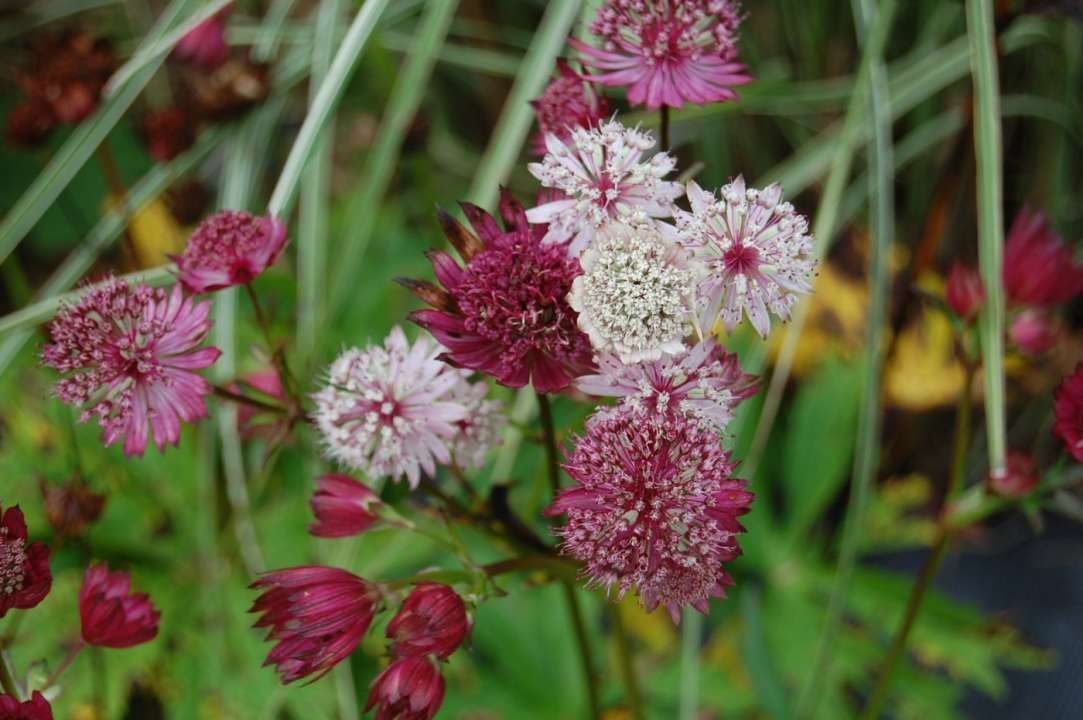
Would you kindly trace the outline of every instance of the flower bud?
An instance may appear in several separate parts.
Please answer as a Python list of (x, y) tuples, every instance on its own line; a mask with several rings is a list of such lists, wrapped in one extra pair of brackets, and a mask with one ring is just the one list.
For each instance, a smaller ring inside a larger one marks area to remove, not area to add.
[(85, 574), (79, 598), (82, 638), (87, 644), (100, 647), (125, 648), (148, 642), (157, 636), (160, 614), (145, 593), (132, 593), (130, 588), (131, 578), (126, 572), (110, 572), (107, 565), (101, 563), (89, 567)]
[(399, 656), (421, 656), (434, 655), (441, 659), (446, 659), (461, 645), (470, 629), (470, 623), (463, 600), (451, 587), (437, 583), (421, 583), (414, 588), (387, 627), (387, 637), (393, 640), (392, 652)]
[(430, 659), (426, 657), (407, 657), (393, 662), (373, 681), (365, 712), (379, 706), (376, 716), (379, 720), (431, 720), (441, 708), (445, 692), (445, 680)]
[(50, 704), (40, 692), (34, 691), (30, 699), (22, 703), (17, 698), (7, 694), (0, 695), (0, 720), (53, 720), (53, 715)]
[(1031, 458), (1027, 454), (1020, 452), (1010, 452), (1007, 458), (1005, 467), (998, 472), (990, 473), (988, 480), (990, 489), (996, 494), (1009, 499), (1018, 499), (1032, 492), (1039, 482), (1039, 478)]
[(945, 298), (947, 305), (955, 315), (968, 324), (974, 320), (985, 301), (985, 291), (979, 273), (974, 269), (956, 261), (952, 267), (948, 277)]
[(347, 475), (337, 474), (326, 474), (316, 479), (317, 489), (309, 502), (317, 521), (308, 527), (311, 534), (318, 537), (331, 538), (347, 537), (363, 533), (380, 519), (376, 510), (381, 503), (379, 497), (367, 487)]

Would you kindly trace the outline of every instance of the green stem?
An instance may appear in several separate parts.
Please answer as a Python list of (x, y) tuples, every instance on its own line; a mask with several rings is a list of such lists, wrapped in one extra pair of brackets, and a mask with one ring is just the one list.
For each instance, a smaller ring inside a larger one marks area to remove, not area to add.
[(539, 418), (542, 424), (549, 482), (554, 498), (560, 490), (559, 467), (555, 430), (550, 401), (547, 395), (539, 392), (537, 398), (539, 409)]
[(0, 650), (0, 686), (6, 694), (10, 695), (16, 699), (21, 701), (21, 695), (12, 674), (9, 664), (9, 658), (6, 650)]
[(964, 385), (957, 404), (951, 472), (945, 498), (945, 504), (954, 502), (962, 488), (965, 473), (966, 453), (969, 442), (972, 412), (971, 390), (976, 369), (970, 361), (965, 361), (965, 370)]
[(644, 720), (642, 698), (639, 687), (638, 679), (634, 664), (634, 657), (627, 631), (620, 613), (620, 607), (616, 605), (609, 605), (609, 611), (614, 630), (619, 668), (626, 691), (629, 712), (634, 720)]
[(669, 106), (663, 104), (659, 109), (660, 131), (660, 147), (663, 152), (669, 152), (670, 148), (670, 110)]
[(681, 630), (681, 677), (678, 716), (681, 720), (696, 720), (698, 713), (700, 663), (700, 650), (704, 620), (704, 616), (693, 609), (689, 608), (683, 612)]
[(82, 650), (86, 647), (86, 643), (80, 640), (71, 646), (66, 654), (60, 663), (47, 678), (42, 688), (44, 690), (53, 686), (64, 672), (71, 664)]

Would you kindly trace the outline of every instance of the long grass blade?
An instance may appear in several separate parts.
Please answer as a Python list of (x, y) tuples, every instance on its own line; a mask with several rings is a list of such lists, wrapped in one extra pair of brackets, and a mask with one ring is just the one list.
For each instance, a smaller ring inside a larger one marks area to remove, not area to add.
[[(76, 128), (31, 185), (9, 211), (0, 224), (0, 264), (4, 261), (29, 232), (79, 171), (145, 87), (161, 63), (163, 57), (157, 57), (144, 64), (110, 97), (104, 100), (96, 113)], [(194, 0), (173, 0), (156, 26), (148, 34), (143, 46), (154, 45), (183, 16)]]
[(341, 305), (355, 275), (374, 229), (380, 206), (389, 185), (408, 130), (422, 100), (438, 54), (444, 42), (458, 6), (458, 0), (434, 0), (427, 7), (419, 23), (413, 51), (406, 61), (394, 86), (371, 150), (367, 158), (358, 187), (358, 194), (347, 210), (349, 232), (337, 254), (339, 258), (331, 284), (332, 291), (330, 307), (334, 312)]
[(268, 204), (268, 210), (272, 215), (283, 218), (288, 214), (297, 190), (302, 171), (310, 156), (316, 141), (341, 97), (346, 84), (356, 67), (366, 43), (389, 0), (367, 0), (351, 24), (348, 32), (335, 56), (326, 78), (320, 87), (291, 149)]
[(990, 473), (1001, 473), (1005, 467), (1006, 443), (1004, 356), (1003, 340), (1005, 317), (1005, 304), (1001, 280), (1004, 230), (1003, 225), (1003, 208), (1001, 122), (995, 27), (991, 0), (966, 0), (967, 26), (974, 86), (974, 137), (977, 167), (977, 188), (979, 259), (980, 270), (986, 292), (986, 300), (980, 319), (987, 438)]
[(122, 0), (40, 0), (35, 3), (23, 14), (5, 20), (3, 27), (0, 27), (0, 42), (6, 42), (24, 33), (34, 29), (79, 13), (100, 8), (121, 4)]

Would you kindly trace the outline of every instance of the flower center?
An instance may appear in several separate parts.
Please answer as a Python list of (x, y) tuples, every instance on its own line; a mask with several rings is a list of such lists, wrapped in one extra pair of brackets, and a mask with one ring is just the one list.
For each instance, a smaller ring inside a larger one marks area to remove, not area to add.
[(724, 253), (723, 260), (726, 270), (732, 273), (748, 275), (752, 274), (757, 270), (759, 262), (759, 253), (754, 246), (736, 243)]
[(9, 538), (9, 528), (0, 528), (0, 595), (11, 595), (23, 589), (25, 577), (25, 569), (27, 562), (27, 557), (24, 540), (17, 538)]

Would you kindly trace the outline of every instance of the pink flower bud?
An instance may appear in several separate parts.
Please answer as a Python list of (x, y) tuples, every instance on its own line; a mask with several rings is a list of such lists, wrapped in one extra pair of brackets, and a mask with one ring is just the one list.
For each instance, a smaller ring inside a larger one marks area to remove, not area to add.
[(131, 593), (129, 574), (121, 572), (110, 572), (108, 566), (102, 563), (89, 567), (85, 574), (79, 598), (82, 638), (87, 644), (100, 647), (125, 648), (145, 643), (155, 638), (158, 632), (160, 614), (145, 593)]
[(365, 709), (365, 713), (377, 706), (376, 720), (431, 720), (441, 707), (445, 692), (445, 680), (428, 657), (407, 657), (393, 662), (374, 680)]
[(1039, 356), (1051, 349), (1056, 344), (1058, 337), (1056, 323), (1049, 313), (1040, 309), (1028, 308), (1016, 316), (1010, 325), (1009, 332), (1012, 341), (1023, 354), (1030, 356)]
[(326, 474), (316, 479), (317, 489), (309, 502), (317, 521), (308, 527), (311, 534), (318, 537), (333, 538), (347, 537), (363, 533), (379, 520), (379, 515), (374, 511), (381, 503), (379, 497), (363, 484), (346, 475), (340, 474)]
[(970, 323), (977, 315), (985, 301), (985, 291), (979, 273), (974, 269), (956, 261), (952, 267), (948, 277), (945, 298), (947, 304), (953, 313), (966, 323)]
[(470, 629), (470, 623), (463, 600), (451, 587), (437, 583), (421, 583), (414, 588), (387, 627), (387, 637), (393, 640), (392, 652), (399, 656), (421, 656), (434, 655), (441, 659), (446, 659), (461, 645)]
[(1040, 481), (1032, 460), (1027, 454), (1020, 452), (1012, 452), (1008, 455), (1005, 468), (998, 472), (990, 473), (988, 480), (989, 486), (993, 492), (1005, 498), (1016, 499), (1031, 493)]
[(228, 5), (220, 11), (195, 27), (180, 39), (175, 46), (173, 54), (176, 59), (199, 67), (207, 71), (213, 70), (225, 63), (229, 56), (230, 49), (226, 37), (226, 22), (232, 10), (232, 5)]

